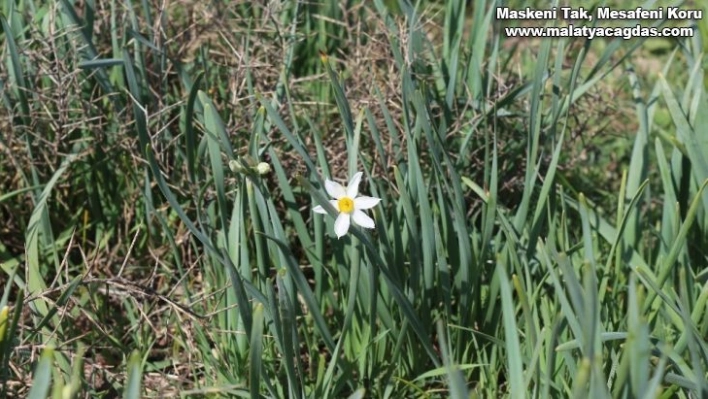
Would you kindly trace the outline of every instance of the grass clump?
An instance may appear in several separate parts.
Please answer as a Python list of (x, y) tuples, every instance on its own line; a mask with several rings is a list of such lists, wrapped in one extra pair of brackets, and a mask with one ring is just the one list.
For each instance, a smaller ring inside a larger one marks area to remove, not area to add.
[[(700, 397), (706, 394), (706, 295), (708, 144), (701, 132), (707, 110), (702, 35), (649, 45), (643, 40), (506, 38), (491, 1), (302, 3), (180, 2), (29, 2), (2, 3), (2, 132), (0, 136), (0, 285), (0, 396), (9, 397), (432, 397)], [(327, 203), (325, 180), (345, 182), (361, 170), (364, 175), (359, 194), (382, 199), (369, 213), (377, 226), (370, 231), (353, 226), (340, 240), (333, 233), (334, 218), (311, 212), (315, 205)]]

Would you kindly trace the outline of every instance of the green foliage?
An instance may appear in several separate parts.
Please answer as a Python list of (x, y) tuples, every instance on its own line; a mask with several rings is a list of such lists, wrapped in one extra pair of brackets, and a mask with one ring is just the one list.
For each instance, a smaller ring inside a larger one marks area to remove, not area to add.
[[(186, 2), (163, 9), (161, 2), (36, 2), (2, 2), (2, 124), (0, 168), (0, 261), (3, 291), (0, 307), (0, 397), (338, 397), (540, 397), (701, 397), (707, 394), (708, 218), (707, 108), (704, 68), (705, 21), (699, 21), (699, 34), (657, 49), (643, 40), (525, 39), (505, 37), (492, 1), (270, 2)], [(371, 211), (376, 229), (353, 228), (339, 240), (332, 231), (337, 210), (327, 202), (324, 179), (346, 181), (358, 171), (365, 173), (361, 193), (382, 199)], [(329, 210), (326, 216), (310, 211), (317, 203)]]

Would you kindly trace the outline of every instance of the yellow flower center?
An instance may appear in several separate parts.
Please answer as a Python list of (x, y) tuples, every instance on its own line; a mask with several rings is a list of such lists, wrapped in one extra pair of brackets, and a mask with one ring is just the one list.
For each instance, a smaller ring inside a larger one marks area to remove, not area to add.
[(349, 213), (353, 212), (354, 208), (354, 200), (348, 197), (343, 197), (338, 200), (338, 207), (340, 212), (345, 213)]

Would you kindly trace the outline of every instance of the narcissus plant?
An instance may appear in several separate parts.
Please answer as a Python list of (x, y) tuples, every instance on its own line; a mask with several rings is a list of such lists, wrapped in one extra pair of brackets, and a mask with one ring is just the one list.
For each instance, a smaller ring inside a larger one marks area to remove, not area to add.
[[(372, 208), (380, 202), (379, 198), (364, 196), (357, 197), (358, 193), (358, 188), (363, 172), (357, 172), (352, 178), (346, 188), (336, 182), (326, 179), (325, 184), (325, 188), (328, 194), (334, 199), (329, 201), (332, 206), (337, 210), (338, 214), (334, 226), (334, 231), (338, 238), (346, 235), (352, 222), (361, 227), (371, 229), (375, 227), (374, 220), (363, 211)], [(322, 206), (318, 205), (313, 208), (314, 213), (325, 214), (328, 213)]]

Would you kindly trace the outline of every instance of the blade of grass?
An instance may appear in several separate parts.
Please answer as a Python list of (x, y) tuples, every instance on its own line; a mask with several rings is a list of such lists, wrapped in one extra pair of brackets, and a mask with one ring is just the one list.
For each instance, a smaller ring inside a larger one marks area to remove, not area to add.
[(502, 313), (505, 341), (505, 346), (507, 353), (506, 357), (507, 377), (510, 387), (510, 396), (516, 398), (520, 398), (525, 396), (526, 389), (524, 382), (522, 356), (517, 329), (514, 305), (509, 279), (502, 265), (498, 264), (496, 269), (499, 277), (500, 291), (502, 306)]
[(142, 396), (141, 388), (143, 363), (142, 357), (138, 351), (133, 351), (128, 360), (127, 367), (127, 381), (125, 390), (123, 395), (124, 399), (136, 399)]

